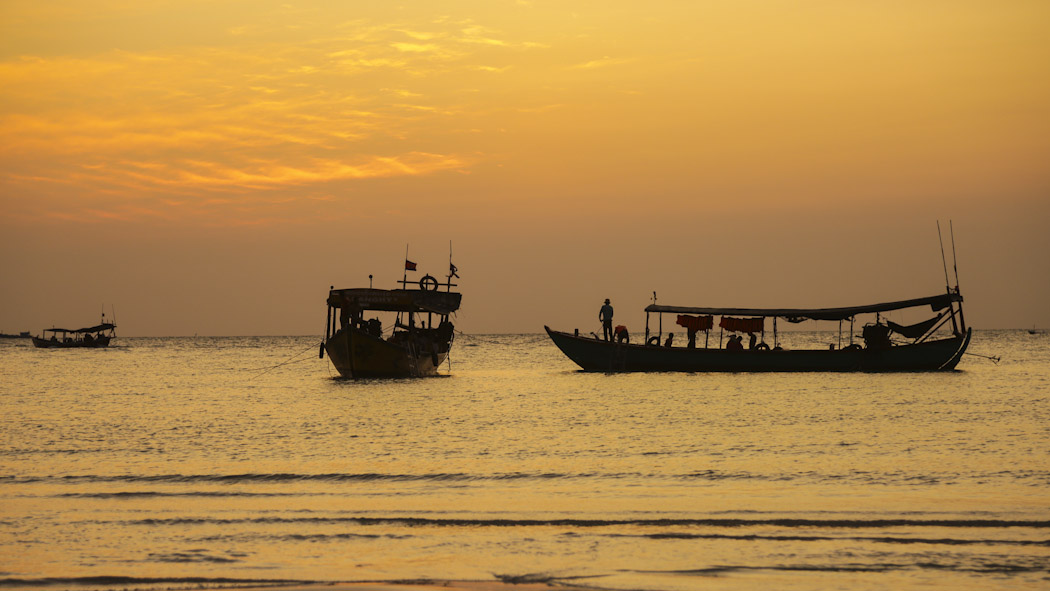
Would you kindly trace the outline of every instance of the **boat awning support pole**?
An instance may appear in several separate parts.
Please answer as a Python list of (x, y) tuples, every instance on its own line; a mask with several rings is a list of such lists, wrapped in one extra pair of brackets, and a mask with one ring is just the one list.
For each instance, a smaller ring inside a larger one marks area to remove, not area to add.
[(325, 334), (325, 343), (329, 339), (331, 332), (331, 327), (332, 307), (328, 305), (327, 310), (327, 314)]
[(774, 348), (779, 347), (778, 337), (777, 324), (777, 318), (778, 317), (774, 316), (773, 324), (774, 342)]
[[(948, 307), (950, 313), (953, 330), (953, 334), (957, 335), (961, 334), (955, 315), (955, 308), (949, 298), (949, 303)], [(951, 292), (950, 287), (947, 291), (950, 298)], [(960, 308), (961, 311), (961, 305)]]
[(948, 315), (945, 315), (935, 326), (924, 335), (919, 338), (915, 340), (913, 344), (917, 344), (925, 341), (934, 335), (934, 333), (938, 330), (948, 322)]
[(842, 346), (842, 321), (843, 320), (839, 319), (838, 324), (838, 343), (837, 348), (841, 350)]

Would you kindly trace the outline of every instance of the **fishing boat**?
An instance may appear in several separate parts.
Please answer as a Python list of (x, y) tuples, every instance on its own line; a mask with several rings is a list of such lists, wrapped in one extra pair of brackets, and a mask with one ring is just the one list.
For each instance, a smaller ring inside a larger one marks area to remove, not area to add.
[(41, 336), (31, 336), (32, 341), (35, 347), (40, 348), (103, 348), (108, 347), (115, 336), (116, 324), (104, 322), (94, 326), (76, 329), (52, 328), (43, 330)]
[[(330, 289), (327, 301), (327, 316), (325, 337), (320, 353), (322, 357), (327, 352), (329, 359), (343, 378), (423, 377), (436, 375), (449, 353), (454, 339), (454, 326), (450, 318), (460, 307), (462, 295), (452, 290), (457, 269), (451, 262), (447, 281), (442, 284), (429, 274), (416, 281), (407, 280), (407, 271), (414, 271), (417, 265), (406, 258), (406, 276), (399, 282), (402, 288), (389, 290), (368, 288)], [(393, 324), (384, 330), (381, 312), (393, 317)]]
[(0, 339), (27, 339), (31, 338), (30, 331), (22, 331), (17, 334), (0, 333)]
[[(549, 336), (562, 352), (585, 371), (620, 372), (671, 371), (699, 372), (880, 371), (926, 371), (954, 369), (967, 349), (973, 331), (965, 326), (962, 308), (963, 296), (955, 290), (944, 294), (921, 298), (862, 306), (812, 309), (767, 309), (688, 307), (652, 304), (646, 307), (645, 343), (634, 344), (618, 340), (609, 341), (545, 328)], [(837, 343), (831, 342), (827, 348), (790, 350), (781, 346), (778, 320), (794, 323), (809, 320), (839, 322), (840, 329)], [(929, 306), (937, 315), (920, 323), (904, 326), (882, 318), (884, 312)], [(663, 341), (663, 314), (676, 314), (676, 322), (690, 334), (689, 345), (677, 346)], [(752, 346), (721, 346), (725, 332), (755, 335)], [(862, 326), (861, 343), (854, 340), (853, 327), (857, 318), (865, 314), (875, 314), (874, 321)], [(715, 316), (719, 316), (719, 346), (707, 347)], [(843, 343), (841, 328), (845, 321), (851, 326), (848, 344)], [(772, 319), (772, 346), (765, 342), (767, 319)], [(649, 332), (651, 314), (659, 315), (658, 331)], [(706, 333), (703, 347), (695, 342), (698, 333)], [(940, 335), (940, 329), (950, 323), (951, 335)]]
[[(652, 304), (646, 307), (645, 339), (643, 343), (631, 344), (626, 327), (618, 326), (611, 340), (580, 336), (578, 329), (571, 334), (545, 328), (549, 336), (562, 352), (585, 371), (617, 372), (660, 371), (711, 372), (868, 371), (930, 371), (955, 369), (966, 351), (973, 333), (965, 324), (952, 232), (952, 246), (955, 286), (951, 288), (939, 223), (938, 231), (945, 276), (945, 292), (934, 296), (860, 306), (809, 309), (693, 307), (658, 305), (655, 292)], [(778, 322), (799, 323), (807, 320), (838, 323), (838, 338), (823, 349), (787, 349), (781, 344)], [(882, 317), (886, 312), (929, 307), (935, 316), (914, 324), (902, 325)], [(687, 331), (688, 344), (675, 347), (671, 336), (663, 341), (663, 317), (666, 313), (676, 315), (676, 323)], [(718, 345), (709, 348), (711, 334), (715, 326), (715, 317), (720, 315)], [(855, 340), (854, 328), (859, 318), (864, 321), (859, 342)], [(766, 344), (766, 326), (771, 319), (772, 345)], [(650, 329), (650, 317), (657, 314), (658, 324), (654, 335)], [(842, 336), (843, 324), (849, 322), (849, 339), (845, 343)], [(749, 346), (742, 345), (742, 334), (749, 334)], [(697, 336), (703, 333), (703, 346), (699, 346)], [(729, 342), (724, 341), (726, 331), (730, 333)]]

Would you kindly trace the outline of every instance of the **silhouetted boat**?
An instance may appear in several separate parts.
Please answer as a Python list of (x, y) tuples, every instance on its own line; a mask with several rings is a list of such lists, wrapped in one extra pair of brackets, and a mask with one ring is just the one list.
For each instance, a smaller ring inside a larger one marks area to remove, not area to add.
[[(111, 341), (115, 336), (115, 324), (104, 322), (98, 325), (90, 327), (75, 329), (55, 328), (45, 329), (40, 337), (32, 336), (32, 341), (35, 347), (40, 348), (101, 348), (108, 347)], [(51, 333), (51, 337), (46, 337), (47, 333)]]
[[(342, 377), (351, 378), (386, 377), (417, 377), (434, 375), (447, 357), (454, 339), (454, 326), (449, 317), (460, 307), (462, 295), (451, 291), (456, 269), (451, 264), (447, 283), (439, 284), (437, 279), (428, 274), (415, 282), (402, 279), (402, 289), (386, 290), (369, 288), (331, 289), (327, 300), (328, 314), (325, 339), (321, 354), (327, 351), (329, 358)], [(386, 338), (380, 318), (370, 312), (383, 312), (395, 314), (392, 330)], [(406, 269), (414, 270), (415, 264), (406, 261)]]
[(0, 338), (5, 339), (26, 339), (31, 338), (29, 331), (23, 331), (18, 334), (14, 334), (0, 333)]
[[(922, 371), (954, 369), (967, 349), (973, 331), (965, 326), (962, 310), (963, 299), (957, 288), (941, 295), (902, 301), (853, 307), (813, 309), (754, 309), (683, 307), (652, 304), (646, 308), (646, 341), (643, 345), (601, 340), (544, 328), (561, 351), (584, 370), (608, 372), (627, 371), (745, 372), (832, 371)], [(758, 342), (753, 349), (662, 346), (662, 314), (677, 314), (678, 324), (691, 327), (692, 335), (702, 331), (709, 335), (714, 326), (713, 315), (723, 316), (718, 324), (724, 330), (765, 334), (765, 319), (773, 318), (773, 347)], [(796, 323), (806, 320), (839, 321), (839, 347), (832, 343), (828, 349), (786, 350), (781, 348), (777, 331), (777, 318)], [(928, 306), (938, 315), (921, 323), (905, 326), (881, 320), (881, 312)], [(860, 314), (875, 314), (875, 320), (862, 328), (863, 345), (853, 342), (853, 323)], [(841, 328), (844, 321), (850, 322), (850, 345), (842, 347)], [(658, 314), (660, 319), (659, 332), (650, 335), (649, 314)], [(949, 337), (934, 334), (950, 321), (952, 332)], [(902, 342), (892, 339), (891, 334), (908, 340)]]

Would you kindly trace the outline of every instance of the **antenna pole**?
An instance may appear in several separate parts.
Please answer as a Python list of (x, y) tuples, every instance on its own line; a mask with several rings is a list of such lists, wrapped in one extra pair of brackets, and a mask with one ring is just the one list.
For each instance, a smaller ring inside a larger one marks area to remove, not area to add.
[[(953, 254), (953, 266), (956, 283), (955, 292), (961, 296), (957, 267), (957, 260), (954, 239), (954, 234), (952, 222), (953, 221), (949, 220), (951, 241)], [(962, 330), (966, 331), (966, 327), (961, 301), (959, 304), (959, 322)]]
[(942, 263), (944, 270), (946, 286), (946, 292), (949, 296), (949, 307), (953, 329), (953, 334), (957, 335), (961, 334), (956, 320), (954, 307), (950, 301), (951, 291), (950, 282), (948, 276), (942, 236), (938, 219), (937, 223), (939, 243), (941, 249), (942, 259)]
[(939, 244), (942, 256), (942, 263), (944, 270), (945, 279), (946, 285), (946, 290), (950, 290), (950, 282), (948, 276), (946, 265), (946, 259), (943, 245), (943, 241), (940, 227), (938, 219), (937, 224)]
[(955, 247), (953, 226), (951, 220), (949, 220), (950, 229), (950, 233), (953, 255), (953, 267), (956, 283), (956, 291), (959, 292), (959, 281), (957, 269), (957, 262), (956, 251)]
[(402, 285), (403, 289), (407, 289), (407, 263), (408, 259), (409, 247), (408, 243), (406, 243), (406, 248), (405, 261), (403, 264), (403, 276)]

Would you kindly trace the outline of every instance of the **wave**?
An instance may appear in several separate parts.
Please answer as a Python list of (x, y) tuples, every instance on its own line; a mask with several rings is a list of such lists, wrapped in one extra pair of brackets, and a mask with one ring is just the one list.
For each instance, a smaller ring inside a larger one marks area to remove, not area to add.
[(1039, 546), (1050, 547), (1050, 540), (1019, 540), (985, 539), (929, 538), (916, 538), (881, 536), (843, 536), (795, 535), (768, 535), (750, 534), (740, 535), (718, 534), (671, 533), (657, 533), (638, 536), (631, 536), (624, 534), (611, 534), (616, 537), (640, 537), (657, 540), (668, 539), (681, 539), (686, 540), (697, 539), (756, 541), (856, 541), (895, 544), (963, 545), (998, 545), (1021, 546)]
[(194, 577), (160, 577), (156, 578), (144, 577), (108, 576), (93, 576), (89, 577), (53, 577), (29, 579), (11, 578), (0, 578), (0, 587), (27, 587), (94, 586), (179, 584), (193, 585), (222, 584), (261, 585), (312, 584), (325, 583), (321, 581), (282, 579), (220, 578)]
[(436, 481), (517, 480), (533, 479), (548, 480), (605, 477), (612, 478), (637, 477), (641, 474), (617, 474), (601, 475), (593, 474), (527, 473), (512, 473), (485, 475), (457, 473), (405, 474), (362, 473), (299, 474), (290, 473), (247, 473), (243, 474), (204, 474), (184, 475), (180, 474), (150, 475), (76, 475), (53, 477), (33, 477), (0, 476), (0, 484), (54, 483), (214, 483), (220, 484), (251, 483), (317, 482)]
[(194, 538), (196, 542), (222, 542), (235, 540), (240, 541), (249, 540), (286, 541), (297, 542), (308, 541), (306, 542), (341, 540), (372, 540), (383, 539), (400, 540), (409, 539), (413, 537), (409, 535), (385, 534), (371, 534), (345, 533), (330, 534), (248, 534), (218, 535)]
[(771, 526), (790, 528), (867, 529), (894, 527), (985, 528), (1002, 528), (1019, 527), (1041, 529), (1050, 529), (1050, 520), (949, 519), (807, 519), (785, 518), (753, 519), (726, 518), (602, 519), (491, 519), (347, 516), (343, 517), (257, 517), (235, 518), (150, 518), (121, 522), (127, 525), (151, 525), (230, 524), (244, 523), (249, 524), (325, 524), (394, 525), (413, 527), (550, 527), (586, 528), (620, 526), (665, 527), (674, 526), (698, 526), (732, 528)]
[(246, 492), (231, 491), (227, 492), (205, 491), (192, 491), (175, 493), (146, 491), (127, 491), (123, 492), (101, 493), (66, 493), (54, 495), (55, 498), (84, 498), (107, 499), (154, 498), (179, 497), (293, 497), (326, 496), (330, 493), (314, 493)]
[(620, 571), (647, 574), (690, 575), (709, 576), (727, 573), (753, 571), (822, 572), (827, 573), (848, 572), (867, 573), (882, 573), (895, 571), (920, 569), (980, 574), (1013, 574), (1046, 572), (1047, 568), (1043, 565), (1008, 564), (991, 562), (975, 565), (934, 563), (935, 562), (917, 562), (915, 563), (885, 563), (863, 564), (821, 565), (770, 565), (766, 566), (744, 565), (736, 565), (716, 566), (696, 569), (674, 570), (626, 570)]
[(536, 481), (576, 480), (585, 479), (686, 481), (748, 481), (861, 482), (865, 484), (895, 484), (918, 485), (948, 484), (971, 479), (987, 480), (996, 479), (1029, 482), (1034, 486), (1050, 484), (1050, 471), (1001, 471), (986, 473), (939, 473), (923, 474), (900, 472), (878, 473), (862, 471), (852, 471), (841, 474), (829, 474), (816, 472), (782, 473), (727, 472), (712, 470), (702, 470), (677, 474), (660, 474), (636, 472), (610, 473), (587, 472), (583, 473), (542, 472), (538, 473), (517, 472), (488, 474), (475, 474), (458, 472), (413, 474), (364, 473), (337, 473), (315, 474), (281, 473), (121, 475), (15, 476), (0, 476), (0, 484), (63, 483), (69, 484), (88, 483), (166, 483), (174, 484), (201, 483), (223, 484), (313, 482), (339, 483), (368, 482), (452, 482), (529, 480)]

